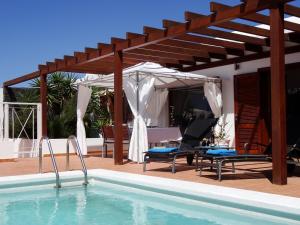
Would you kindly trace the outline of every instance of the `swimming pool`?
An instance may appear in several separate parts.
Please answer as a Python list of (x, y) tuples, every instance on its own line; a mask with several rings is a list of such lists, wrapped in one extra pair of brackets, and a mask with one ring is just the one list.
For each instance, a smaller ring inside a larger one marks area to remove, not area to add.
[[(115, 225), (160, 225), (169, 224), (176, 225), (227, 224), (233, 225), (237, 224), (241, 225), (246, 224), (267, 225), (276, 224), (300, 224), (300, 216), (295, 214), (288, 215), (288, 213), (271, 210), (260, 209), (256, 207), (224, 201), (224, 202), (208, 198), (209, 196), (192, 195), (172, 190), (167, 191), (145, 185), (133, 183), (125, 183), (119, 180), (117, 182), (113, 174), (111, 180), (104, 176), (98, 176), (92, 175), (90, 179), (90, 184), (86, 187), (82, 186), (78, 176), (65, 176), (63, 183), (63, 188), (59, 190), (53, 188), (53, 179), (51, 184), (49, 178), (40, 181), (36, 181), (42, 179), (27, 179), (27, 182), (15, 181), (4, 185), (0, 183), (0, 225), (17, 225), (21, 224), (32, 225), (57, 224), (61, 225), (68, 224), (87, 224), (92, 225), (96, 224)], [(165, 182), (169, 182), (167, 178)]]

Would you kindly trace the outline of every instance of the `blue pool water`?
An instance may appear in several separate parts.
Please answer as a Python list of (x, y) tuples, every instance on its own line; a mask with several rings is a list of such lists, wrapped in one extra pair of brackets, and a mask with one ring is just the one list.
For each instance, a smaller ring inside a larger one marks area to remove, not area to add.
[(180, 225), (242, 225), (246, 224), (265, 225), (294, 224), (300, 224), (300, 217), (298, 221), (229, 207), (225, 207), (218, 205), (170, 195), (104, 182), (96, 182), (89, 185), (85, 188), (80, 185), (74, 185), (57, 190), (50, 185), (46, 186), (32, 187), (22, 187), (11, 189), (0, 189), (0, 225), (97, 225)]

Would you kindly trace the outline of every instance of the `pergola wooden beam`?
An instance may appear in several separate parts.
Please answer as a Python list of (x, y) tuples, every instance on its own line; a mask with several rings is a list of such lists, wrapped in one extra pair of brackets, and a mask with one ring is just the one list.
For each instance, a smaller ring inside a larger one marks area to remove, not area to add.
[(98, 43), (97, 48), (98, 46), (98, 48), (101, 52), (101, 56), (106, 56), (108, 55), (113, 56), (113, 50), (114, 46), (112, 44), (102, 43)]
[(152, 44), (154, 45), (149, 45), (142, 48), (143, 49), (149, 50), (153, 50), (165, 53), (171, 53), (179, 54), (191, 57), (203, 57), (207, 56), (208, 58), (208, 54), (203, 52), (204, 51), (199, 51), (194, 49), (190, 49), (184, 48), (176, 47), (160, 44)]
[[(115, 52), (116, 51), (119, 51), (119, 49), (125, 49), (129, 47), (129, 40), (115, 37), (112, 37), (111, 39), (111, 43), (114, 47)], [(118, 47), (116, 46), (118, 43)]]
[[(266, 29), (259, 28), (254, 26), (244, 24), (230, 21), (226, 21), (228, 22), (219, 23), (214, 26), (218, 27), (235, 31), (251, 34), (264, 37), (269, 37), (270, 35), (270, 31)], [(206, 16), (198, 13), (192, 13), (193, 14), (193, 18), (203, 18)], [(191, 12), (189, 13), (191, 14)]]
[[(128, 49), (136, 47), (137, 46), (141, 46), (146, 43), (146, 40), (147, 36), (142, 34), (132, 33), (133, 32), (128, 32), (126, 33), (126, 37), (129, 41), (129, 44), (130, 48)], [(124, 50), (126, 50), (125, 48)]]
[[(224, 60), (216, 61), (204, 64), (188, 67), (183, 68), (182, 71), (187, 72), (188, 72), (213, 68), (239, 63), (250, 61), (257, 60), (270, 57), (270, 51), (264, 51), (266, 52), (255, 53), (243, 56), (244, 57), (237, 57)], [(285, 48), (285, 54), (290, 54), (298, 52), (300, 52), (300, 45), (296, 45), (298, 46), (293, 46)]]
[(38, 71), (36, 71), (25, 75), (21, 77), (18, 77), (14, 79), (4, 82), (3, 85), (5, 87), (14, 86), (12, 85), (18, 84), (22, 82), (28, 81), (39, 77), (40, 76), (40, 72)]
[[(225, 49), (223, 48), (219, 48), (212, 46), (197, 44), (189, 42), (185, 42), (173, 39), (168, 39), (170, 40), (165, 40), (158, 43), (161, 45), (176, 47), (179, 46), (179, 48), (187, 49), (192, 50), (197, 50), (199, 53), (202, 52), (202, 56), (200, 57), (204, 57), (209, 56), (213, 54), (217, 55), (225, 55), (225, 57), (227, 53)], [(200, 56), (199, 54), (198, 56)]]
[(84, 62), (89, 59), (95, 58), (100, 56), (101, 54), (100, 50), (96, 48), (88, 48), (90, 47), (84, 49), (86, 50), (84, 51), (85, 55), (84, 60), (81, 62)]
[(298, 7), (287, 4), (286, 4), (284, 9), (285, 13), (292, 16), (299, 17), (300, 15), (300, 8)]
[(56, 63), (52, 62), (47, 62), (46, 64), (48, 68), (49, 71), (57, 71)]
[(162, 39), (167, 39), (166, 36), (166, 30), (161, 30), (163, 29), (156, 28), (145, 26), (143, 28), (143, 32), (146, 36), (146, 39), (147, 43), (156, 43)]
[(182, 65), (186, 65), (195, 66), (196, 64), (197, 59), (196, 58), (194, 62), (189, 61), (179, 60), (179, 64)]
[[(253, 13), (240, 18), (261, 24), (270, 25), (270, 17), (259, 13)], [(220, 11), (226, 10), (231, 8), (232, 7), (221, 3), (213, 2), (211, 2), (210, 5), (211, 11), (216, 13)], [(285, 29), (292, 30), (290, 31), (300, 32), (300, 26), (299, 24), (287, 21), (285, 21), (284, 24)], [(300, 12), (297, 14), (297, 10), (296, 12), (297, 8), (300, 11), (299, 8), (293, 6), (287, 5), (286, 4), (287, 11), (288, 11), (287, 14), (289, 14), (288, 12), (294, 12), (295, 14), (293, 15), (297, 16), (296, 15), (300, 16)]]
[[(76, 64), (77, 62), (77, 60), (75, 56), (73, 56), (65, 55), (64, 58), (65, 63), (66, 61), (66, 66), (71, 66)], [(56, 71), (49, 71), (49, 73), (54, 72)]]
[[(228, 21), (232, 19), (238, 18), (240, 16), (244, 16), (262, 10), (267, 9), (271, 6), (272, 0), (260, 0), (258, 4), (255, 6), (251, 3), (252, 1), (244, 3), (227, 10), (221, 12), (216, 14), (212, 14), (201, 18), (192, 19), (192, 20), (181, 25), (176, 25), (171, 27), (163, 32), (159, 30), (152, 30), (147, 33), (147, 44), (155, 43), (160, 40), (164, 40), (165, 39), (174, 37), (185, 33), (192, 32), (195, 30), (202, 28), (206, 28), (210, 26), (214, 26), (220, 23)], [(277, 0), (280, 2), (287, 2), (287, 0)]]
[[(265, 46), (268, 44), (264, 38), (259, 38), (245, 35), (229, 32), (224, 31), (211, 28), (200, 28), (198, 29), (193, 30), (193, 33), (210, 36), (214, 37), (223, 38), (229, 40), (237, 41), (243, 43), (247, 43), (252, 45)], [(191, 21), (196, 18), (198, 18), (198, 15), (199, 14), (187, 11), (185, 13), (185, 18), (187, 21)]]
[(49, 69), (47, 65), (38, 65), (38, 67), (40, 74), (47, 74)]
[(175, 53), (165, 52), (155, 50), (145, 49), (135, 49), (127, 52), (130, 53), (142, 55), (149, 56), (155, 56), (163, 58), (170, 58), (178, 60), (194, 61), (194, 60), (193, 56), (189, 55), (184, 55)]
[[(197, 44), (197, 48), (201, 46), (203, 50), (209, 52), (207, 53), (227, 54), (239, 56), (243, 56), (244, 55), (245, 45), (240, 43), (228, 42), (216, 39), (206, 37), (202, 37), (188, 34), (186, 34), (175, 38), (173, 39), (183, 41), (194, 42), (194, 44)], [(163, 20), (163, 27), (166, 28), (173, 26), (177, 24), (180, 24), (180, 22), (173, 21), (167, 20)], [(226, 46), (222, 45), (227, 45), (227, 48)], [(167, 41), (162, 41), (165, 42)], [(177, 45), (180, 46), (182, 45)], [(231, 47), (228, 46), (230, 45)]]
[(80, 62), (84, 62), (84, 61), (88, 60), (88, 53), (78, 52), (74, 52), (74, 56), (75, 56), (77, 60), (76, 61), (80, 63)]
[(196, 57), (195, 57), (195, 61), (197, 62), (210, 63), (211, 62), (211, 58)]
[(206, 29), (202, 29), (194, 30), (193, 33), (198, 34), (205, 35), (213, 37), (220, 38), (228, 40), (236, 41), (242, 43), (249, 44), (255, 46), (267, 46), (268, 43), (265, 38), (259, 38), (251, 36), (244, 35), (236, 33), (228, 32), (221, 30), (210, 28), (211, 29), (204, 28)]
[(134, 53), (124, 52), (123, 55), (124, 60), (129, 59), (143, 60), (144, 62), (148, 61), (155, 62), (161, 64), (177, 64), (180, 62), (176, 59), (171, 58), (167, 58), (156, 56), (143, 55)]
[[(240, 32), (251, 34), (264, 37), (269, 37), (270, 35), (270, 34), (269, 30), (264, 29), (244, 24), (242, 24), (230, 21), (226, 21), (226, 22), (216, 24), (215, 27), (217, 27)], [(186, 13), (185, 11), (185, 19), (188, 21), (192, 21), (196, 19), (206, 18), (205, 17), (207, 16), (198, 13), (192, 12), (187, 11)], [(227, 8), (230, 9), (232, 8)]]
[(234, 49), (243, 51), (247, 49), (245, 45), (246, 44), (234, 42), (230, 41), (222, 40), (209, 37), (201, 36), (197, 35), (185, 34), (186, 35), (182, 35), (175, 38), (173, 39), (178, 40), (192, 42), (197, 43), (211, 45), (221, 47), (228, 49)]
[[(225, 48), (207, 45), (199, 44), (188, 42), (186, 42), (174, 39), (168, 39), (170, 40), (166, 40), (159, 43), (160, 45), (171, 46), (176, 48), (176, 46), (179, 46), (179, 48), (190, 50), (194, 50), (199, 52), (199, 54), (202, 52), (202, 55), (197, 55), (195, 56), (200, 56), (204, 57), (205, 55), (209, 55), (215, 53), (215, 54), (224, 55), (228, 54), (227, 50)], [(238, 54), (237, 52), (236, 54), (241, 55), (241, 54), (240, 50)]]
[[(223, 23), (236, 18), (248, 15), (249, 14), (269, 8), (273, 2), (272, 0), (263, 0), (257, 1), (251, 0), (253, 1), (248, 1), (239, 5), (231, 7), (232, 8), (222, 11), (221, 11), (215, 14), (211, 14), (211, 15), (199, 18), (196, 18), (190, 21), (189, 27), (188, 30), (198, 29), (198, 28), (202, 27), (215, 26), (221, 23)], [(284, 0), (278, 0), (278, 2), (287, 2)], [(256, 2), (258, 3), (253, 3)]]
[(166, 63), (168, 64), (163, 64), (164, 67), (178, 69), (178, 70), (182, 70), (183, 69), (183, 65), (181, 64), (172, 64)]
[(57, 70), (61, 70), (65, 68), (66, 66), (66, 62), (62, 59), (55, 59), (55, 63), (56, 63)]

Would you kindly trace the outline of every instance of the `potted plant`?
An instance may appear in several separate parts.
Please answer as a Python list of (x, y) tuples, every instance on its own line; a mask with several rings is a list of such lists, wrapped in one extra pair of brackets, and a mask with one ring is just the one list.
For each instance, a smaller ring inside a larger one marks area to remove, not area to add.
[(228, 138), (228, 136), (226, 132), (226, 127), (228, 123), (224, 122), (218, 122), (217, 125), (218, 126), (216, 130), (215, 128), (214, 134), (214, 138), (217, 145), (224, 145), (228, 146), (230, 141)]

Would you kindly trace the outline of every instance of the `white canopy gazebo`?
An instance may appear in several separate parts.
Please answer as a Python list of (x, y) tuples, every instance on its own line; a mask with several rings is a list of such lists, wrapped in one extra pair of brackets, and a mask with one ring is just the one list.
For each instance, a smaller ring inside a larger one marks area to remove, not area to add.
[[(162, 109), (166, 102), (168, 95), (168, 89), (189, 86), (203, 86), (205, 95), (215, 117), (220, 117), (222, 113), (222, 98), (220, 86), (220, 79), (189, 73), (185, 73), (163, 67), (161, 65), (147, 62), (138, 64), (123, 71), (123, 88), (134, 117), (132, 133), (130, 143), (128, 159), (137, 162), (143, 162), (143, 157), (142, 153), (148, 150), (148, 142), (146, 120), (150, 121), (158, 118)], [(104, 75), (87, 74), (83, 79), (78, 80), (79, 89), (78, 90), (77, 115), (77, 137), (83, 153), (87, 154), (86, 135), (83, 120), (91, 94), (90, 86), (95, 86), (109, 89), (113, 89), (114, 85), (114, 74)]]

